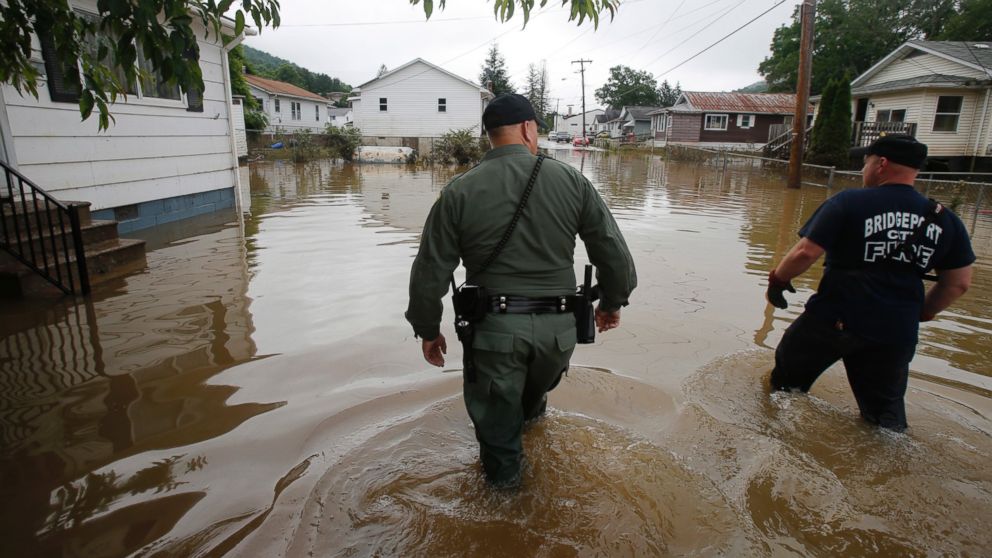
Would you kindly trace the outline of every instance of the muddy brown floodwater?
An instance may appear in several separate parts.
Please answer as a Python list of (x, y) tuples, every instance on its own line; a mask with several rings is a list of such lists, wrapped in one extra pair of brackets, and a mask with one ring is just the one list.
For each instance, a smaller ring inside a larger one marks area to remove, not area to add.
[[(149, 233), (148, 269), (100, 289), (88, 302), (4, 303), (0, 310), (0, 537), (4, 556), (572, 556), (743, 555), (884, 556), (987, 555), (992, 546), (992, 342), (992, 217), (975, 189), (937, 185), (928, 193), (959, 207), (979, 256), (973, 289), (951, 310), (924, 326), (908, 393), (909, 432), (893, 435), (862, 423), (841, 368), (830, 369), (809, 395), (769, 394), (764, 386), (776, 343), (817, 284), (819, 268), (799, 279), (788, 310), (772, 310), (762, 298), (767, 269), (788, 250), (800, 225), (835, 188), (783, 189), (780, 172), (741, 160), (723, 164), (667, 161), (657, 156), (561, 150), (552, 153), (587, 174), (616, 214), (638, 266), (640, 282), (620, 328), (577, 350), (569, 376), (551, 396), (550, 414), (527, 431), (524, 488), (515, 494), (492, 493), (482, 481), (471, 425), (460, 400), (460, 346), (451, 346), (443, 371), (427, 366), (403, 317), (409, 269), (426, 212), (452, 173), (393, 166), (354, 166), (324, 161), (301, 165), (261, 163), (242, 170), (251, 190), (251, 216), (240, 223), (233, 212), (185, 222)], [(453, 340), (448, 309), (443, 330)]]

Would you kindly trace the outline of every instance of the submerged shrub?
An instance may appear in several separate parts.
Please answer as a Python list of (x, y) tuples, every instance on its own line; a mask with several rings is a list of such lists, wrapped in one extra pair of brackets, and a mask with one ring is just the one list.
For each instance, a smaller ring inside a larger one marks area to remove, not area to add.
[(472, 127), (460, 130), (453, 130), (445, 133), (434, 143), (429, 158), (430, 162), (437, 164), (454, 164), (464, 165), (479, 162), (489, 146), (484, 139), (476, 135)]
[(353, 161), (355, 151), (361, 143), (361, 130), (351, 126), (337, 127), (327, 123), (324, 133), (326, 143), (332, 155), (336, 158), (340, 158), (349, 161)]

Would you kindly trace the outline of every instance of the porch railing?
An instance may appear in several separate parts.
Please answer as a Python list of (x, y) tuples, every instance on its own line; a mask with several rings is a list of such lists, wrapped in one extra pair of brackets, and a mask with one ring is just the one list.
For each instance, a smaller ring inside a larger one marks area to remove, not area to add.
[[(763, 146), (762, 151), (765, 157), (781, 159), (789, 159), (792, 139), (792, 131), (790, 126), (789, 130), (770, 140)], [(809, 146), (812, 127), (809, 127), (804, 134), (803, 151), (805, 153)]]
[(3, 171), (4, 182), (0, 187), (0, 247), (67, 294), (89, 294), (90, 288), (80, 219), (79, 206), (66, 204), (56, 199), (4, 162), (0, 161), (0, 167)]
[(869, 145), (883, 134), (905, 134), (916, 137), (917, 124), (912, 122), (855, 122), (852, 132), (852, 146), (856, 147)]

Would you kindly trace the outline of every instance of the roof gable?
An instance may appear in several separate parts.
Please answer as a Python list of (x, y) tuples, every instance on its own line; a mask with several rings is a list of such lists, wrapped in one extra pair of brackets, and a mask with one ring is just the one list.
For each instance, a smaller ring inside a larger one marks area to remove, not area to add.
[(423, 73), (432, 70), (442, 73), (482, 92), (488, 93), (491, 97), (492, 94), (479, 85), (458, 75), (448, 71), (421, 58), (416, 58), (398, 67), (360, 85), (354, 88), (353, 91), (358, 91), (370, 85), (396, 75), (407, 70), (416, 64), (426, 65), (429, 68), (420, 72)]
[(328, 99), (292, 84), (280, 81), (249, 74), (245, 74), (245, 78), (249, 85), (253, 86), (268, 93), (301, 98), (326, 103), (331, 103)]
[(992, 42), (970, 41), (908, 41), (898, 47), (870, 68), (853, 80), (851, 84), (852, 88), (861, 86), (889, 65), (904, 58), (913, 51), (918, 51), (928, 53), (983, 73), (992, 78)]

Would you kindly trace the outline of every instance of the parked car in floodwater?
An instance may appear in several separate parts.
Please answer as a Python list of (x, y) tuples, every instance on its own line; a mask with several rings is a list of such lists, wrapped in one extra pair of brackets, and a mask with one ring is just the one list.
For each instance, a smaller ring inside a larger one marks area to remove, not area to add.
[(593, 138), (587, 137), (578, 136), (573, 139), (572, 145), (576, 147), (583, 147), (591, 145), (592, 139)]
[(558, 132), (556, 141), (560, 143), (564, 143), (571, 142), (573, 138), (571, 133), (566, 131)]

